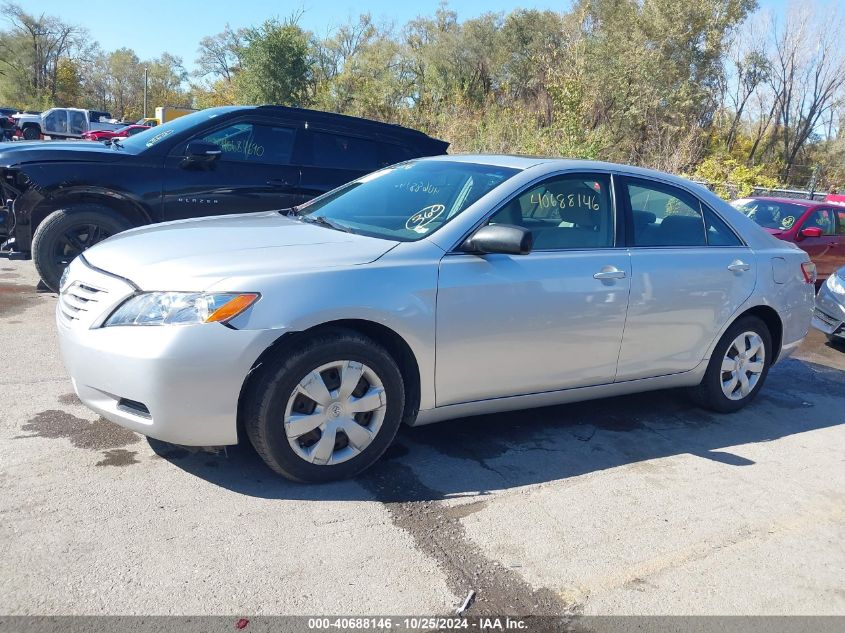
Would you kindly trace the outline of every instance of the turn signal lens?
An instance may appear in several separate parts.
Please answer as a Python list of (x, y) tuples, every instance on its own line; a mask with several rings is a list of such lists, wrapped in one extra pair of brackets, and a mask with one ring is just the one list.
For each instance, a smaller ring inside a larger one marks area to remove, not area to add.
[(812, 262), (801, 262), (801, 269), (804, 277), (805, 283), (811, 284), (815, 284), (817, 277), (817, 272), (816, 265)]
[(258, 299), (260, 295), (256, 293), (244, 293), (236, 296), (224, 304), (213, 311), (205, 320), (207, 322), (225, 322), (236, 316), (245, 310), (250, 306)]

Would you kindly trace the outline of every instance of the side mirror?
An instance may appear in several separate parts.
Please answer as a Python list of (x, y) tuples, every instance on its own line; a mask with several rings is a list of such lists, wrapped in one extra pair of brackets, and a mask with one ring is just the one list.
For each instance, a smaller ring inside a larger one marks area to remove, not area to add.
[(811, 237), (816, 238), (823, 236), (823, 232), (822, 228), (818, 227), (807, 227), (800, 230), (799, 236), (803, 238)]
[(525, 255), (531, 252), (533, 245), (533, 237), (532, 232), (522, 227), (503, 224), (485, 225), (480, 228), (463, 243), (462, 250), (469, 253), (490, 254), (498, 253), (502, 254)]
[(209, 164), (217, 160), (223, 154), (221, 149), (217, 144), (199, 140), (195, 140), (189, 142), (186, 148), (185, 158), (182, 165), (199, 164)]

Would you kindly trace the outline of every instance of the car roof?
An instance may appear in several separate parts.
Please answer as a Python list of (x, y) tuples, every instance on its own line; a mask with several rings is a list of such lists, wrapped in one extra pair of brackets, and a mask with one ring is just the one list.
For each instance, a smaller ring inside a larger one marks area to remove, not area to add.
[(299, 119), (304, 119), (311, 122), (341, 123), (345, 125), (353, 125), (389, 133), (392, 132), (406, 136), (413, 136), (421, 139), (437, 141), (439, 144), (443, 142), (418, 130), (397, 125), (358, 117), (319, 110), (307, 109), (276, 105), (261, 105), (253, 107), (259, 110), (288, 116)]
[(781, 203), (795, 204), (800, 206), (809, 207), (821, 204), (817, 201), (799, 198), (771, 197), (773, 196), (747, 196), (747, 197), (740, 198), (744, 200), (757, 200)]
[(513, 168), (523, 170), (540, 166), (549, 171), (568, 169), (607, 171), (618, 171), (635, 176), (639, 176), (667, 181), (672, 181), (689, 186), (702, 187), (698, 183), (679, 176), (656, 170), (623, 164), (591, 160), (535, 156), (480, 154), (450, 154), (448, 155), (427, 157), (417, 160), (436, 160), (465, 162)]

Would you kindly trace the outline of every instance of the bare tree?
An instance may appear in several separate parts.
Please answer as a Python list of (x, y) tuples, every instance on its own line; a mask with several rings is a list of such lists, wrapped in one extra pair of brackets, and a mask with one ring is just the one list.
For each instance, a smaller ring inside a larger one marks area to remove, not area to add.
[(752, 18), (735, 34), (726, 54), (726, 65), (723, 92), (723, 102), (725, 110), (729, 112), (730, 122), (726, 142), (729, 151), (733, 148), (746, 110), (760, 86), (768, 82), (771, 70), (770, 62), (767, 57), (766, 40), (761, 34), (762, 26), (760, 21)]
[[(43, 14), (36, 16), (28, 13), (18, 5), (13, 3), (4, 3), (0, 11), (11, 26), (11, 35), (26, 43), (26, 61), (32, 66), (29, 76), (30, 88), (35, 95), (48, 95), (51, 100), (55, 100), (56, 95), (59, 60), (63, 57), (73, 57), (74, 53), (84, 49), (88, 31), (81, 27), (67, 24), (55, 17)], [(5, 54), (1, 60), (9, 66), (21, 65), (21, 59), (9, 58)]]
[(777, 113), (780, 125), (780, 139), (784, 164), (783, 179), (788, 182), (797, 157), (811, 135), (817, 132), (822, 121), (840, 99), (845, 82), (845, 51), (839, 43), (843, 26), (841, 16), (836, 15), (834, 6), (827, 11), (818, 11), (808, 3), (792, 5), (782, 26), (775, 23), (771, 83), (776, 96)]
[(200, 77), (212, 75), (222, 78), (229, 82), (240, 67), (242, 61), (241, 56), (246, 30), (242, 29), (234, 30), (227, 24), (222, 32), (213, 36), (207, 36), (201, 39), (198, 50), (199, 56), (196, 61), (198, 67), (195, 74)]

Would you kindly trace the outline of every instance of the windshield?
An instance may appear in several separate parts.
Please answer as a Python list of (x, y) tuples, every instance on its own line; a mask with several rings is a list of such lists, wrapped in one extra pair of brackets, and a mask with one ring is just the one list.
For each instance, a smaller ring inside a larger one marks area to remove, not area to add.
[(170, 136), (182, 132), (231, 110), (233, 108), (210, 108), (179, 117), (169, 122), (153, 127), (120, 141), (120, 148), (136, 152), (140, 152), (152, 147)]
[(334, 226), (339, 229), (371, 236), (404, 241), (415, 241), (434, 232), (484, 195), (518, 172), (516, 169), (486, 165), (439, 160), (404, 163), (373, 173), (312, 201), (299, 209), (306, 221), (313, 221)]
[(736, 208), (762, 227), (784, 231), (788, 230), (793, 226), (797, 219), (802, 216), (806, 209), (803, 205), (777, 201), (753, 199), (740, 199), (730, 203)]

